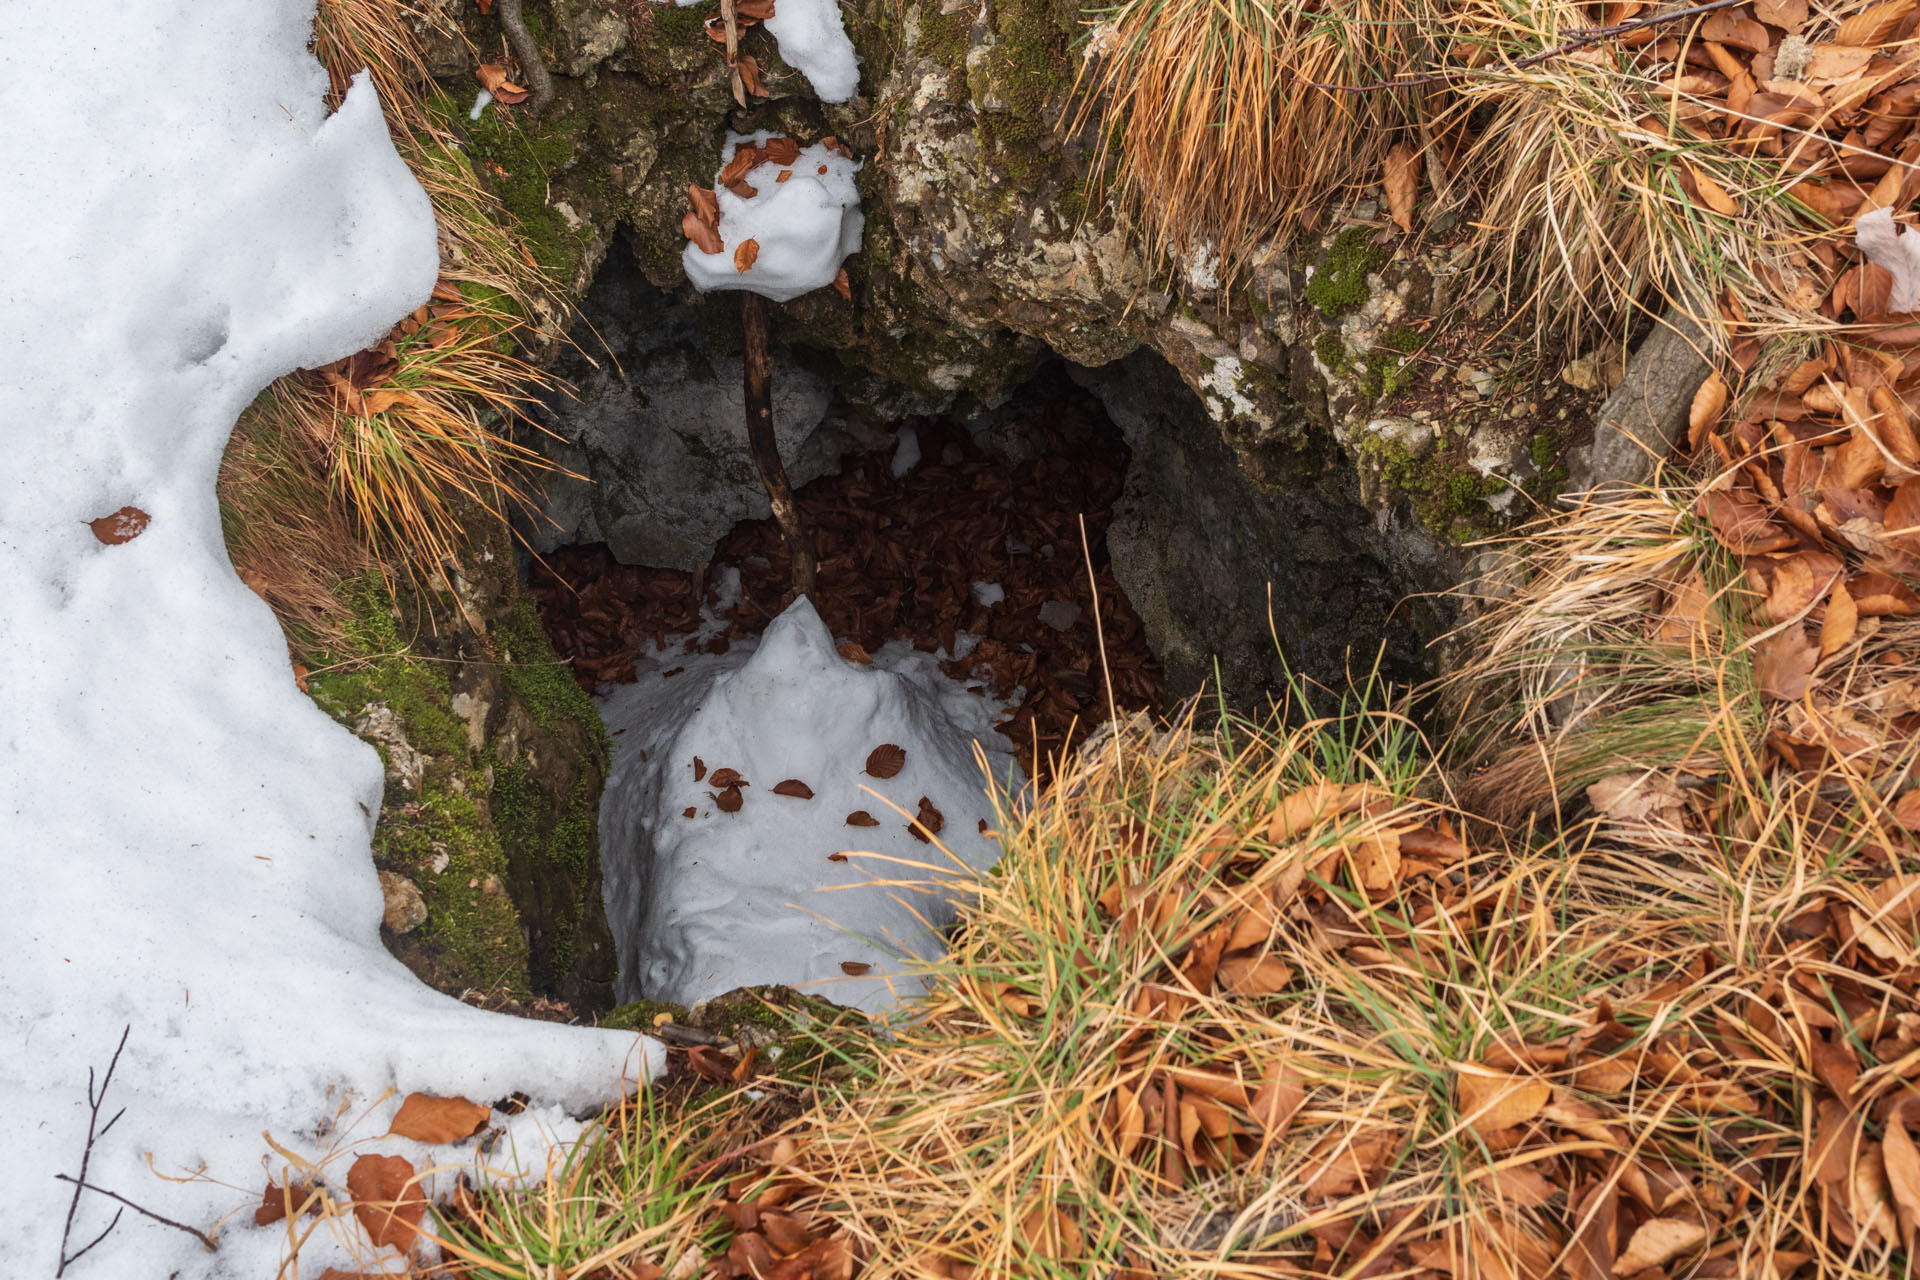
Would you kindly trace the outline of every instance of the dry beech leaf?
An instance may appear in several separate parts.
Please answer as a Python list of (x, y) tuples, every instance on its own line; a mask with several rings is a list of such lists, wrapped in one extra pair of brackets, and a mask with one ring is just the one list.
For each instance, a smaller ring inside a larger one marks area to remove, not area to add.
[(416, 1092), (408, 1094), (390, 1125), (389, 1134), (431, 1144), (453, 1143), (469, 1138), (485, 1127), (491, 1116), (491, 1109), (462, 1097), (442, 1098)]
[(904, 749), (894, 744), (884, 744), (871, 751), (865, 763), (865, 772), (878, 779), (891, 779), (900, 773), (904, 766), (906, 758)]
[(1911, 1254), (1920, 1220), (1920, 1154), (1898, 1115), (1888, 1120), (1882, 1151), (1887, 1179), (1898, 1214), (1902, 1245)]
[(322, 1200), (314, 1194), (314, 1188), (308, 1183), (292, 1182), (285, 1185), (268, 1182), (263, 1193), (261, 1206), (254, 1211), (253, 1221), (256, 1226), (268, 1226), (303, 1210), (308, 1214), (319, 1214)]
[(87, 522), (98, 542), (108, 545), (118, 545), (126, 543), (139, 536), (148, 527), (149, 515), (138, 508), (127, 505), (107, 515)]
[(761, 148), (766, 162), (781, 167), (790, 166), (797, 161), (800, 150), (799, 142), (791, 137), (776, 137), (768, 140)]
[(765, 98), (770, 96), (760, 78), (758, 63), (752, 55), (742, 54), (737, 59), (735, 64), (741, 78), (742, 85), (748, 94), (755, 97)]
[(844, 267), (841, 267), (837, 272), (832, 284), (835, 291), (846, 300), (852, 302), (850, 280)]
[(1739, 203), (1718, 183), (1698, 169), (1688, 164), (1687, 171), (1692, 180), (1694, 190), (1697, 194), (1697, 202), (1708, 210), (1727, 217), (1737, 216), (1740, 211)]
[(1419, 162), (1412, 149), (1403, 142), (1392, 147), (1384, 160), (1383, 183), (1391, 218), (1403, 233), (1411, 234), (1418, 182)]
[(762, 22), (775, 16), (775, 0), (737, 0), (735, 11), (738, 16)]
[(872, 967), (870, 963), (847, 961), (842, 961), (840, 965), (841, 971), (850, 976), (859, 976), (868, 973)]
[(690, 184), (688, 188), (689, 199), (695, 216), (708, 225), (717, 227), (719, 219), (719, 211), (717, 197), (713, 189)]
[(1463, 1068), (1455, 1070), (1459, 1108), (1469, 1127), (1483, 1135), (1525, 1123), (1537, 1115), (1551, 1098), (1552, 1086), (1545, 1081), (1479, 1068)]
[(759, 164), (763, 153), (757, 145), (744, 144), (737, 147), (719, 174), (717, 180), (720, 185), (727, 185), (741, 180), (755, 167)]
[(1612, 1269), (1614, 1276), (1631, 1276), (1649, 1268), (1658, 1267), (1704, 1243), (1708, 1237), (1707, 1228), (1699, 1223), (1677, 1218), (1653, 1218), (1642, 1223), (1635, 1231), (1625, 1249), (1615, 1262)]
[(845, 820), (846, 826), (865, 828), (878, 827), (881, 823), (865, 810), (856, 810), (849, 814)]
[(508, 80), (506, 70), (498, 64), (483, 64), (475, 68), (476, 79), (495, 99), (504, 104), (515, 105), (525, 100), (530, 95), (528, 90)]
[(1697, 390), (1692, 400), (1688, 414), (1689, 448), (1697, 451), (1707, 432), (1718, 425), (1728, 397), (1728, 384), (1716, 369), (1708, 377)]
[(1763, 22), (1790, 31), (1795, 31), (1807, 21), (1809, 14), (1808, 0), (1755, 0), (1755, 14)]
[(931, 836), (939, 833), (944, 825), (944, 817), (925, 795), (920, 798), (918, 811), (909, 829), (914, 838), (924, 843), (930, 843)]
[(749, 238), (740, 242), (734, 252), (733, 260), (737, 273), (744, 273), (752, 268), (758, 257), (759, 247), (756, 239)]
[(346, 1182), (355, 1215), (375, 1247), (394, 1247), (404, 1252), (410, 1249), (426, 1207), (420, 1188), (414, 1180), (415, 1168), (404, 1157), (367, 1154), (358, 1158), (348, 1171)]
[(707, 768), (702, 758), (695, 756), (692, 763), (694, 778), (695, 783), (701, 782), (706, 776)]
[(709, 255), (722, 253), (724, 249), (724, 243), (717, 230), (703, 221), (692, 211), (683, 216), (681, 228), (683, 235), (699, 248), (701, 252)]
[(848, 860), (848, 856), (846, 852), (842, 851), (829, 854), (827, 860), (831, 862), (844, 863)]
[(1797, 702), (1805, 695), (1811, 684), (1813, 670), (1819, 658), (1819, 647), (1807, 637), (1803, 627), (1795, 622), (1758, 646), (1754, 654), (1754, 671), (1759, 688), (1763, 696), (1786, 702)]
[(849, 640), (840, 643), (837, 648), (838, 655), (847, 661), (860, 665), (871, 665), (873, 660), (871, 656), (864, 647), (853, 641)]
[(804, 800), (811, 800), (815, 794), (810, 787), (802, 781), (797, 779), (785, 779), (775, 785), (772, 789), (774, 794)]
[(738, 787), (729, 787), (714, 796), (715, 804), (722, 812), (731, 813), (739, 812), (743, 805), (743, 797)]
[(745, 787), (752, 785), (734, 768), (721, 768), (713, 770), (708, 780), (710, 786), (722, 789)]
[(690, 819), (695, 818), (697, 811), (697, 806), (688, 806), (683, 811), (682, 818)]
[(1859, 612), (1844, 581), (1838, 581), (1833, 587), (1822, 623), (1819, 642), (1819, 658), (1823, 660), (1844, 648), (1853, 638), (1857, 631)]

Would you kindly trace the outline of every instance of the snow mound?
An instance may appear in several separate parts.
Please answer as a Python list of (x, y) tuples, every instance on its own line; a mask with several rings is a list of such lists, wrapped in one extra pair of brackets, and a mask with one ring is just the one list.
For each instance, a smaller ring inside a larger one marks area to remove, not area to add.
[[(911, 962), (944, 953), (936, 930), (954, 919), (951, 898), (938, 890), (991, 865), (1000, 850), (979, 827), (993, 818), (976, 744), (996, 779), (1018, 780), (1018, 766), (990, 724), (1003, 705), (969, 693), (939, 671), (938, 656), (891, 644), (865, 666), (843, 659), (811, 604), (802, 597), (770, 625), (756, 648), (739, 641), (725, 656), (672, 657), (679, 674), (668, 676), (656, 665), (637, 683), (610, 691), (600, 705), (617, 745), (601, 813), (607, 904), (619, 951), (622, 999), (647, 998), (690, 1004), (740, 986), (783, 983), (874, 1013), (924, 990)], [(910, 833), (908, 816), (921, 812), (923, 796), (943, 821), (938, 836), (952, 857)], [(884, 780), (865, 772), (871, 753), (889, 743), (905, 751), (900, 772)], [(745, 779), (737, 812), (724, 811), (713, 773), (728, 768)], [(789, 779), (805, 785), (812, 798), (775, 793)], [(869, 814), (877, 826), (848, 826), (856, 810)]]
[[(745, 199), (714, 181), (723, 251), (710, 255), (691, 242), (683, 250), (683, 266), (698, 291), (749, 290), (781, 303), (832, 283), (844, 259), (861, 248), (864, 220), (855, 180), (860, 164), (819, 143), (801, 149), (791, 166), (765, 162), (748, 171), (743, 180), (758, 193)], [(762, 145), (782, 135), (763, 131), (750, 135), (728, 134), (722, 149), (722, 169), (739, 147)], [(744, 272), (739, 269), (740, 246), (749, 240), (757, 245), (757, 256)]]
[(844, 29), (837, 0), (777, 0), (774, 16), (766, 20), (765, 27), (775, 38), (782, 59), (805, 75), (821, 102), (844, 103), (858, 92), (859, 71), (855, 50)]
[[(12, 1138), (0, 1178), (0, 1276), (48, 1276), (56, 1269), (67, 1205), (88, 1128), (87, 1084), (129, 1032), (102, 1118), (126, 1112), (94, 1150), (86, 1180), (219, 1237), (219, 1251), (131, 1211), (69, 1274), (79, 1279), (276, 1275), (287, 1234), (233, 1211), (257, 1204), (265, 1180), (263, 1131), (311, 1159), (329, 1148), (342, 1107), (363, 1113), (389, 1088), (493, 1099), (522, 1088), (542, 1107), (586, 1108), (614, 1097), (659, 1051), (634, 1037), (488, 1016), (424, 988), (380, 946), (382, 900), (368, 846), (383, 783), (379, 758), (298, 693), (273, 615), (232, 573), (213, 487), (222, 449), (239, 411), (279, 373), (332, 361), (371, 344), (428, 295), (438, 270), (432, 209), (392, 148), (374, 90), (364, 73), (329, 118), (326, 74), (309, 53), (313, 0), (11, 0), (0, 55), (0, 106), (10, 123), (0, 201), (9, 304), (0, 314), (0, 417), (10, 449), (0, 492), (0, 873), (9, 899), (6, 956), (0, 967), (0, 1106)], [(117, 1205), (92, 1192), (80, 1198), (70, 1249), (106, 1228)], [(301, 1271), (360, 1270), (343, 1244), (316, 1236)], [(124, 522), (109, 543), (88, 523), (130, 505), (149, 518)]]

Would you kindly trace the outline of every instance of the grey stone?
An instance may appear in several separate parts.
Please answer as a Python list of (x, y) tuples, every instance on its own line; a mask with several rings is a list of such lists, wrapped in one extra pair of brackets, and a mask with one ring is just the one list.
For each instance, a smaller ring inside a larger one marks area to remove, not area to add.
[(1571, 490), (1600, 493), (1641, 484), (1651, 477), (1658, 462), (1669, 454), (1686, 422), (1692, 398), (1711, 369), (1702, 353), (1707, 349), (1706, 336), (1691, 319), (1677, 309), (1669, 311), (1628, 361), (1624, 378), (1595, 416), (1591, 443), (1568, 453)]
[(428, 911), (421, 891), (411, 880), (394, 872), (382, 870), (377, 873), (384, 901), (382, 924), (397, 934), (406, 934), (427, 922)]
[(550, 0), (554, 24), (554, 63), (550, 70), (572, 76), (582, 75), (626, 48), (630, 35), (628, 20), (620, 0)]
[(368, 703), (351, 726), (355, 734), (381, 749), (387, 779), (407, 791), (418, 793), (424, 777), (426, 758), (407, 741), (399, 716), (386, 703)]

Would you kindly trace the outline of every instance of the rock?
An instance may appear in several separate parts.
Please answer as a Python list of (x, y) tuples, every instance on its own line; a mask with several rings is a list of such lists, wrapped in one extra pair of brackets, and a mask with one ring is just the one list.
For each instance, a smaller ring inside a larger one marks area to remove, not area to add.
[(421, 891), (410, 879), (393, 872), (382, 870), (377, 873), (384, 900), (382, 925), (397, 934), (407, 934), (425, 923), (428, 918), (428, 910)]
[(625, 49), (631, 31), (621, 0), (549, 0), (555, 25), (554, 36), (555, 57), (549, 71), (570, 76), (582, 75)]
[(1590, 392), (1611, 391), (1619, 386), (1624, 376), (1624, 364), (1610, 352), (1594, 351), (1569, 362), (1559, 374), (1562, 381), (1578, 390)]
[(391, 707), (383, 703), (370, 703), (363, 708), (352, 727), (355, 734), (381, 748), (387, 779), (409, 792), (419, 793), (424, 776), (426, 762), (424, 756), (409, 743), (399, 718)]
[[(558, 437), (539, 441), (549, 458), (576, 474), (552, 480), (540, 518), (526, 531), (535, 550), (543, 552), (572, 543), (605, 541), (622, 563), (690, 570), (711, 560), (715, 543), (740, 521), (768, 516), (768, 499), (746, 443), (742, 359), (715, 353), (699, 332), (693, 312), (643, 284), (631, 289), (615, 265), (602, 272), (583, 310), (592, 330), (583, 326), (577, 339), (584, 345), (610, 344), (593, 365), (580, 350), (563, 355), (557, 371), (577, 388), (573, 396), (549, 396), (543, 421)], [(844, 415), (828, 415), (834, 387), (784, 351), (776, 350), (772, 415), (783, 461), (794, 487), (836, 470), (844, 452), (878, 446), (879, 433)]]
[(1669, 455), (1686, 421), (1693, 396), (1711, 369), (1701, 353), (1707, 349), (1707, 337), (1684, 312), (1669, 310), (1627, 363), (1624, 378), (1595, 416), (1591, 444), (1569, 452), (1567, 463), (1573, 490), (1595, 492), (1636, 485), (1650, 478), (1658, 462)]
[(1431, 453), (1434, 446), (1435, 432), (1430, 422), (1399, 416), (1385, 416), (1368, 421), (1364, 430), (1403, 449), (1414, 458), (1424, 457)]
[(1083, 612), (1079, 606), (1067, 601), (1051, 600), (1041, 605), (1038, 611), (1038, 618), (1045, 625), (1057, 631), (1064, 632), (1072, 627)]

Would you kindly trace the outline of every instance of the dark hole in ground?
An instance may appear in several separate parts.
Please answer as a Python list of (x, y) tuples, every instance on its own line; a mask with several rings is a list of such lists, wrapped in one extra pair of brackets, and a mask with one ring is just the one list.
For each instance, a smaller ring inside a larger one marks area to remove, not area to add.
[[(872, 651), (895, 639), (953, 653), (963, 633), (980, 637), (970, 652), (946, 664), (947, 673), (1019, 704), (1001, 727), (1033, 775), (1109, 717), (1107, 677), (1120, 715), (1162, 706), (1162, 674), (1138, 618), (1112, 575), (1104, 535), (1126, 474), (1129, 450), (1099, 404), (1055, 365), (1017, 394), (994, 434), (1024, 456), (1014, 461), (984, 448), (959, 421), (917, 417), (898, 425), (917, 439), (921, 460), (902, 477), (893, 475), (893, 450), (856, 455), (839, 472), (800, 488), (798, 498), (814, 530), (820, 565), (815, 605), (836, 639)], [(603, 543), (563, 547), (534, 564), (530, 576), (547, 632), (583, 687), (634, 680), (636, 657), (687, 650), (700, 613), (693, 572), (620, 565)], [(760, 631), (783, 609), (789, 589), (787, 555), (771, 518), (738, 524), (720, 543), (702, 589), (708, 604), (718, 604), (715, 569), (737, 568), (743, 589), (724, 633), (707, 643), (714, 651)], [(974, 584), (998, 586), (1005, 598), (987, 605)]]

